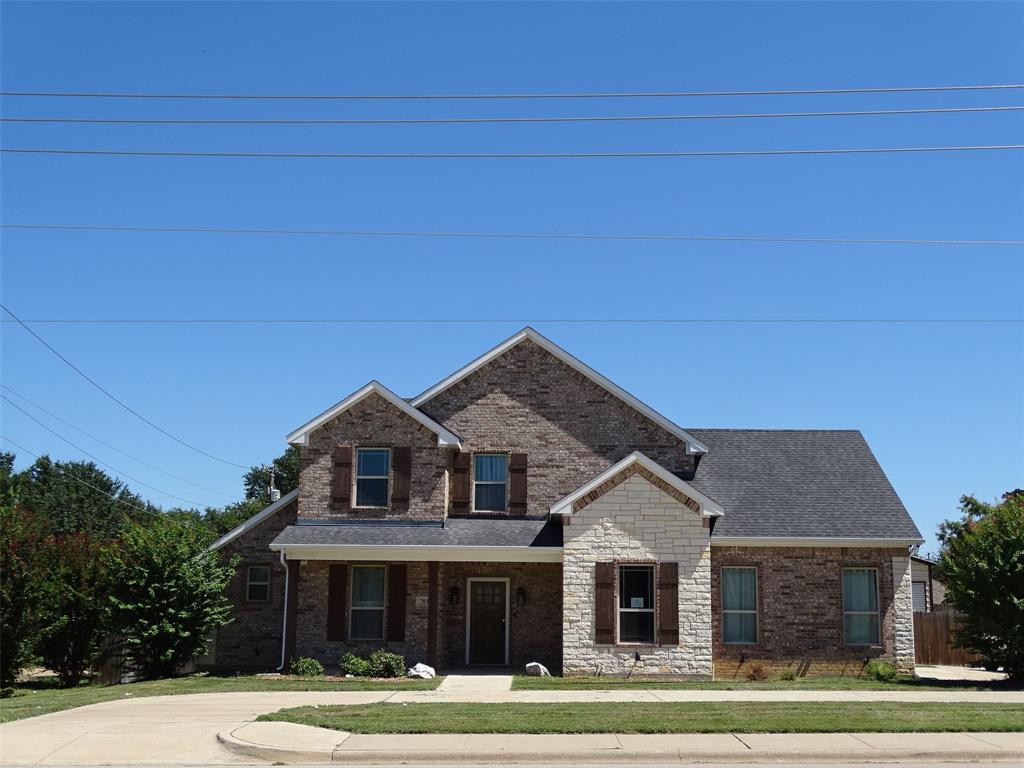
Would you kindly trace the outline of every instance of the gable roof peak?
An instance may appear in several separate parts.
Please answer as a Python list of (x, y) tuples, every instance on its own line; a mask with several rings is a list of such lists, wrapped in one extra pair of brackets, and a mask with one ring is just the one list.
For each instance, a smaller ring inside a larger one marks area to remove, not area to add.
[(519, 331), (444, 379), (410, 400), (410, 405), (416, 408), (467, 377), (490, 362), (527, 340), (536, 344), (559, 360), (669, 432), (685, 442), (687, 453), (702, 454), (707, 452), (707, 446), (691, 434), (577, 358), (530, 326), (526, 326)]

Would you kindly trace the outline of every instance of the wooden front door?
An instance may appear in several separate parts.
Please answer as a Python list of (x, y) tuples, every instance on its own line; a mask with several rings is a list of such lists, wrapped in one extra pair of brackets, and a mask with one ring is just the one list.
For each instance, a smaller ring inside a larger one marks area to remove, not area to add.
[(467, 639), (467, 663), (482, 665), (503, 665), (507, 663), (506, 653), (507, 631), (507, 582), (491, 580), (471, 580), (469, 582), (469, 611)]

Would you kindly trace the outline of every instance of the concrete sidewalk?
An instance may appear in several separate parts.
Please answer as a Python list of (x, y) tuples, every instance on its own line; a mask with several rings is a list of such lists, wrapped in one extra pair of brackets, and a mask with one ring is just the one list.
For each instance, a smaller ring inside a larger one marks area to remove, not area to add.
[(1024, 755), (1024, 734), (990, 733), (728, 734), (637, 735), (615, 734), (564, 735), (450, 734), (398, 735), (354, 734), (281, 722), (255, 722), (219, 734), (218, 739), (229, 751), (245, 757), (293, 763), (326, 763), (343, 762), (360, 764), (443, 763), (539, 763), (720, 762), (727, 763), (794, 762), (965, 761), (1020, 761)]

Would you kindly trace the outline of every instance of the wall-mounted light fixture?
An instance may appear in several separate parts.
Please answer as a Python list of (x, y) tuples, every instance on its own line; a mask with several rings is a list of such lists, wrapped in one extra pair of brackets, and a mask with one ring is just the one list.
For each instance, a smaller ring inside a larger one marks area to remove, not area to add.
[(526, 604), (526, 590), (522, 587), (518, 587), (516, 590), (516, 597), (515, 597), (517, 606), (522, 606)]
[(459, 589), (456, 585), (450, 589), (449, 600), (450, 604), (454, 606), (458, 605), (460, 598)]

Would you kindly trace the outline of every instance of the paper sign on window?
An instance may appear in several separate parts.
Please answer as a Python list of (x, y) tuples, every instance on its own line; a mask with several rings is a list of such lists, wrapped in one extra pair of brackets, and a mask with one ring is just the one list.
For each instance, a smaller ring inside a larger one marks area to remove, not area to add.
[(644, 608), (644, 597), (630, 597), (630, 608)]

